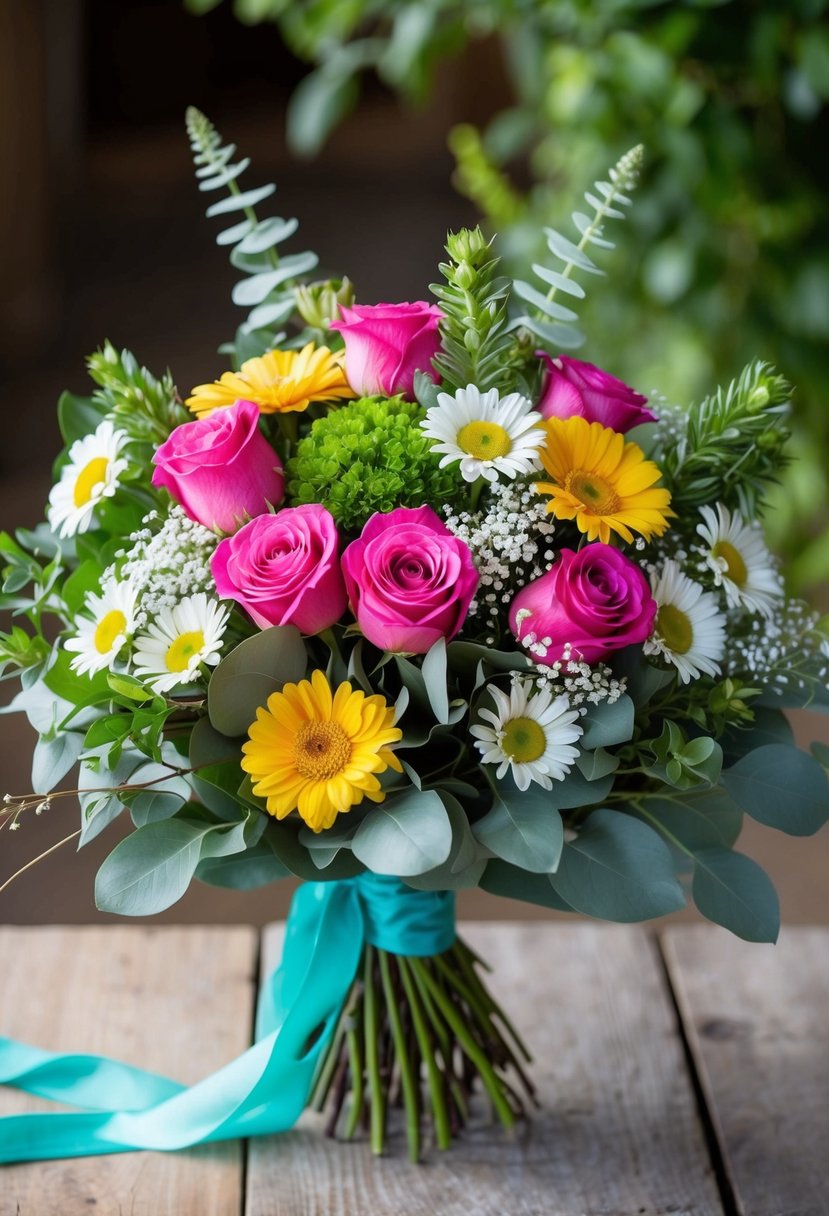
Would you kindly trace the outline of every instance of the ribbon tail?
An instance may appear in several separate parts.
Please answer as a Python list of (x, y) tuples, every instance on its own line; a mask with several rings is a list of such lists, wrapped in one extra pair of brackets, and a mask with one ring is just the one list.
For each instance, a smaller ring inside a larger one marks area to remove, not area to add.
[[(349, 882), (306, 884), (297, 892), (288, 922), (282, 962), (261, 993), (257, 1018), (257, 1042), (237, 1059), (189, 1089), (156, 1077), (154, 1081), (175, 1091), (141, 1110), (132, 1109), (119, 1095), (119, 1106), (112, 1110), (112, 1094), (105, 1087), (114, 1082), (135, 1083), (127, 1102), (151, 1091), (150, 1074), (95, 1057), (50, 1057), (49, 1097), (72, 1102), (72, 1089), (100, 1113), (27, 1114), (0, 1119), (0, 1162), (96, 1155), (136, 1149), (172, 1150), (236, 1136), (273, 1133), (291, 1128), (305, 1107), (318, 1061), (327, 1046), (358, 966), (364, 943), (363, 915), (358, 894)], [(21, 1064), (30, 1063), (14, 1072), (14, 1051), (5, 1050), (6, 1073), (17, 1087), (36, 1093), (37, 1070), (31, 1047), (5, 1042), (21, 1049)], [(84, 1077), (73, 1076), (71, 1061), (86, 1061)]]

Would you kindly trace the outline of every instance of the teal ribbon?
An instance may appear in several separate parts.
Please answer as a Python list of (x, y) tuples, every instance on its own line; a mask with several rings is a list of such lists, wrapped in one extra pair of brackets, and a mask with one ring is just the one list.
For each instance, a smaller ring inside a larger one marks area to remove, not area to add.
[(328, 1046), (367, 942), (394, 954), (427, 957), (449, 949), (455, 938), (453, 894), (415, 891), (396, 879), (368, 873), (347, 881), (305, 884), (296, 892), (287, 923), (282, 961), (260, 990), (254, 1045), (235, 1060), (192, 1087), (102, 1056), (56, 1054), (0, 1037), (0, 1083), (80, 1108), (82, 1113), (32, 1113), (0, 1118), (0, 1159), (1, 1163), (107, 1154), (132, 1150), (175, 1150), (224, 1139), (276, 1133), (291, 1128), (306, 1106), (317, 1064)]

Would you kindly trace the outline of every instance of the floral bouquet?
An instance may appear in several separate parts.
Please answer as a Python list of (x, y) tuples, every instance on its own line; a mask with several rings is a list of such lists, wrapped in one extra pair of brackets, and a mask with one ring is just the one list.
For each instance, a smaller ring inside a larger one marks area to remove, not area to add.
[[(62, 397), (57, 412), (64, 441), (44, 526), (2, 537), (3, 603), (24, 621), (0, 638), (0, 659), (23, 686), (12, 703), (37, 729), (31, 796), (7, 796), (1, 825), (13, 831), (69, 792), (81, 802), (80, 847), (126, 812), (133, 824), (97, 874), (97, 907), (129, 915), (153, 914), (179, 900), (191, 880), (248, 890), (292, 874), (303, 880), (289, 917), (283, 963), (261, 994), (256, 1043), (244, 1056), (191, 1089), (114, 1062), (54, 1056), (2, 1040), (2, 1079), (86, 1107), (94, 1113), (20, 1116), (3, 1122), (3, 1160), (164, 1147), (288, 1128), (308, 1104), (328, 1111), (328, 1130), (348, 1139), (364, 1128), (381, 1153), (390, 1111), (402, 1106), (411, 1157), (419, 1158), (424, 1136), (443, 1149), (465, 1124), (476, 1085), (507, 1128), (534, 1098), (527, 1051), (454, 926), (454, 892), (476, 886), (505, 897), (628, 923), (677, 910), (690, 893), (702, 914), (749, 940), (774, 941), (779, 923), (775, 891), (760, 867), (734, 849), (744, 813), (795, 836), (816, 832), (829, 813), (824, 753), (795, 749), (782, 707), (826, 701), (827, 641), (814, 614), (788, 597), (759, 525), (764, 493), (784, 461), (789, 385), (764, 364), (754, 362), (727, 388), (688, 408), (638, 393), (594, 365), (559, 352), (576, 346), (580, 274), (601, 274), (586, 247), (608, 245), (603, 224), (624, 214), (642, 153), (635, 149), (585, 196), (593, 215), (574, 214), (579, 243), (549, 230), (550, 265), (535, 265), (536, 284), (499, 277), (497, 257), (478, 229), (449, 236), (433, 303), (356, 305), (349, 280), (305, 281), (317, 258), (277, 251), (297, 223), (255, 213), (274, 187), (240, 189), (244, 166), (196, 110), (187, 116), (201, 188), (223, 192), (207, 213), (238, 217), (218, 238), (243, 276), (233, 298), (251, 310), (228, 349), (233, 367), (180, 398), (168, 373), (159, 379), (108, 343), (88, 361), (94, 394)], [(77, 763), (76, 790), (53, 792)]]

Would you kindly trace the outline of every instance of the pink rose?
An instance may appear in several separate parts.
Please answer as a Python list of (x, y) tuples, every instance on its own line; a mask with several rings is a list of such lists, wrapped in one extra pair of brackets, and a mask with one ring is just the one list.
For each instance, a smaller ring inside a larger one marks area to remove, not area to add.
[(443, 315), (440, 309), (423, 301), (411, 303), (382, 303), (371, 306), (341, 306), (342, 320), (330, 322), (330, 328), (341, 332), (345, 342), (345, 372), (351, 388), (361, 396), (392, 396), (400, 394), (414, 400), (414, 375), (419, 370), (437, 380), (430, 363), (441, 347), (437, 324)]
[(462, 628), (479, 579), (468, 547), (448, 530), (430, 506), (415, 509), (399, 508), (387, 514), (376, 513), (366, 522), (360, 538), (345, 548), (342, 564), (349, 600), (359, 626), (366, 638), (379, 648), (395, 652), (426, 653), (438, 639), (452, 637)]
[(315, 634), (333, 625), (346, 610), (346, 595), (338, 558), (338, 534), (332, 515), (318, 503), (283, 509), (275, 515), (260, 515), (218, 545), (211, 561), (211, 567), (219, 597), (237, 601), (261, 628), (277, 625), (294, 624), (302, 633)]
[(248, 518), (259, 515), (281, 502), (284, 496), (284, 478), (280, 458), (258, 429), (260, 411), (253, 402), (239, 400), (231, 407), (219, 410), (206, 417), (180, 425), (155, 452), (152, 485), (166, 488), (191, 519), (209, 528), (231, 534)]
[(543, 361), (547, 369), (539, 401), (535, 408), (546, 418), (555, 417), (565, 419), (575, 415), (583, 417), (589, 422), (597, 421), (619, 433), (624, 433), (638, 425), (655, 420), (655, 416), (646, 406), (647, 398), (618, 379), (592, 364), (562, 355), (555, 359), (540, 350), (537, 354)]
[(608, 653), (645, 640), (651, 633), (657, 606), (644, 574), (630, 559), (608, 544), (592, 543), (578, 551), (562, 550), (552, 569), (523, 588), (512, 600), (509, 613), (510, 626), (516, 637), (527, 645), (536, 662), (551, 665), (563, 657), (565, 644), (571, 644), (573, 660), (594, 663), (606, 657)]

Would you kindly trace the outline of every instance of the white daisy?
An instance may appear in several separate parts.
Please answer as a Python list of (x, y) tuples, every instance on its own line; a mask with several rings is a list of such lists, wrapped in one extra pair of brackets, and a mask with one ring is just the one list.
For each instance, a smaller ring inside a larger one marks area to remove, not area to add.
[(681, 681), (687, 683), (704, 673), (715, 677), (720, 671), (719, 662), (724, 654), (726, 641), (725, 620), (715, 597), (685, 575), (675, 561), (667, 560), (660, 572), (651, 575), (652, 594), (658, 605), (653, 634), (644, 644), (644, 653), (660, 655), (677, 668)]
[(203, 663), (214, 667), (219, 661), (222, 640), (229, 610), (202, 592), (182, 600), (172, 608), (163, 609), (145, 631), (135, 638), (134, 673), (158, 692), (166, 692), (180, 685), (193, 682), (197, 678), (199, 666)]
[(76, 654), (70, 663), (70, 668), (80, 674), (92, 675), (106, 668), (111, 668), (135, 627), (137, 600), (136, 591), (129, 582), (111, 581), (101, 587), (101, 594), (87, 593), (84, 612), (76, 618), (77, 634), (65, 642), (65, 650)]
[(452, 395), (439, 392), (436, 406), (430, 408), (420, 424), (428, 438), (437, 440), (431, 450), (444, 454), (440, 462), (441, 467), (459, 460), (461, 476), (470, 484), (480, 477), (495, 483), (500, 473), (511, 479), (540, 469), (539, 452), (545, 441), (545, 433), (539, 425), (543, 419), (527, 398), (515, 392), (501, 398), (496, 388), (483, 393), (472, 384)]
[(127, 441), (126, 433), (115, 429), (110, 420), (103, 420), (93, 433), (75, 441), (69, 449), (68, 462), (63, 468), (60, 479), (50, 492), (48, 514), (49, 526), (62, 538), (86, 531), (91, 525), (94, 508), (105, 498), (110, 497), (115, 493), (121, 475), (127, 467), (127, 461), (121, 457), (122, 448)]
[(578, 723), (579, 711), (571, 709), (569, 699), (561, 694), (553, 699), (550, 689), (533, 692), (533, 681), (518, 679), (513, 681), (509, 696), (493, 685), (488, 688), (497, 710), (482, 709), (479, 716), (492, 726), (475, 724), (470, 729), (484, 764), (499, 764), (496, 775), (500, 780), (509, 769), (519, 790), (525, 791), (533, 781), (546, 789), (551, 789), (553, 780), (563, 780), (578, 755), (578, 749), (572, 745), (582, 735), (582, 728)]
[(745, 523), (737, 514), (732, 515), (723, 504), (718, 503), (715, 510), (707, 506), (700, 508), (704, 523), (699, 524), (696, 530), (706, 543), (705, 563), (713, 573), (716, 586), (722, 587), (730, 608), (741, 607), (753, 613), (758, 613), (769, 619), (773, 617), (783, 591), (780, 580), (758, 525)]

